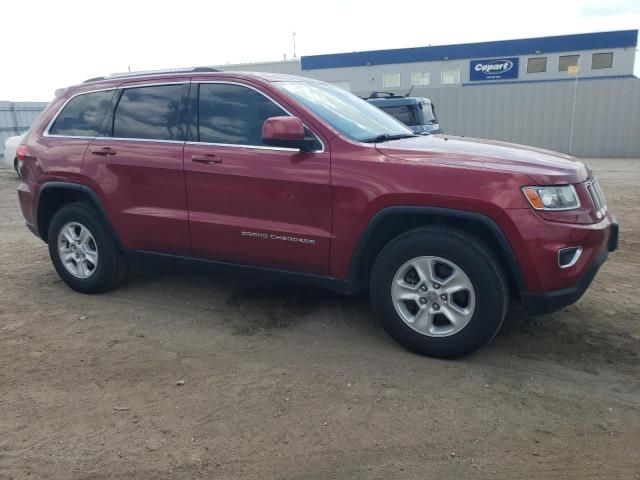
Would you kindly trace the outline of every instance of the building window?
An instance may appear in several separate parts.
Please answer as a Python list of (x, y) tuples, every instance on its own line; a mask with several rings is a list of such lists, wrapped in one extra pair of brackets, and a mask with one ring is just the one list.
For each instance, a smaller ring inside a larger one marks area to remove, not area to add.
[(559, 66), (558, 71), (568, 71), (569, 67), (572, 66), (577, 66), (578, 64), (579, 55), (567, 55), (565, 56), (560, 56), (559, 59)]
[(393, 73), (391, 74), (384, 74), (383, 77), (383, 87), (386, 88), (400, 88), (401, 80), (401, 74), (399, 73)]
[(537, 57), (533, 58), (529, 58), (527, 65), (527, 73), (537, 73), (546, 72), (547, 66), (547, 57)]
[(411, 85), (414, 86), (426, 86), (430, 84), (430, 73), (428, 72), (413, 72), (412, 74), (411, 81)]
[(446, 71), (441, 71), (441, 82), (443, 85), (458, 84), (460, 83), (460, 70), (450, 70)]
[(592, 60), (591, 69), (601, 69), (612, 68), (613, 60), (613, 52), (609, 52), (605, 53), (594, 53), (592, 56)]

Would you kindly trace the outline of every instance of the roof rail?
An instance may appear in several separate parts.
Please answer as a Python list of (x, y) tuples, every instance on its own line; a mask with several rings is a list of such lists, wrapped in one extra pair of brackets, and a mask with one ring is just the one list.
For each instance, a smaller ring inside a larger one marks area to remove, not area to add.
[(111, 79), (126, 78), (150, 75), (181, 73), (191, 73), (214, 72), (220, 72), (221, 70), (212, 67), (202, 66), (184, 69), (148, 70), (150, 71), (129, 72), (117, 74), (95, 77), (88, 79), (82, 82), (87, 83), (97, 81)]
[(374, 91), (369, 95), (371, 96), (364, 98), (366, 99), (387, 98), (406, 98), (403, 96), (399, 95), (389, 92), (378, 91)]

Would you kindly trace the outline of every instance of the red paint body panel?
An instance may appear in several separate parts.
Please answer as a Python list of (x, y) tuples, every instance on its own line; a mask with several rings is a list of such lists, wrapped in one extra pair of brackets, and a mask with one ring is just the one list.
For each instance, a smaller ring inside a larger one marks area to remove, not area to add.
[(535, 184), (542, 185), (566, 184), (583, 182), (588, 179), (590, 172), (584, 164), (567, 155), (536, 148), (503, 142), (451, 136), (421, 136), (382, 144), (379, 149), (387, 155), (396, 158), (412, 159), (418, 161), (428, 161), (472, 170), (477, 169), (525, 175)]
[[(230, 147), (201, 144), (187, 144), (185, 148), (185, 165), (193, 254), (211, 259), (252, 264), (269, 267), (298, 270), (313, 273), (327, 274), (328, 257), (331, 241), (332, 202), (330, 180), (330, 153), (304, 153), (281, 150)], [(192, 155), (214, 155), (222, 162), (205, 164), (191, 161)], [(290, 237), (304, 240), (300, 242), (271, 238), (271, 235)], [(268, 239), (250, 234), (267, 234)], [(307, 239), (314, 243), (304, 243)]]
[[(600, 222), (588, 225), (553, 222), (546, 221), (536, 212), (531, 209), (506, 210), (511, 225), (509, 229), (509, 238), (526, 278), (528, 291), (532, 293), (539, 293), (569, 288), (577, 282), (594, 259), (607, 248), (611, 220), (608, 216)], [(575, 266), (562, 270), (557, 264), (557, 253), (559, 249), (574, 246), (583, 246), (583, 253)]]
[[(384, 208), (398, 205), (444, 207), (480, 213), (496, 221), (507, 208), (529, 208), (519, 190), (522, 185), (529, 183), (529, 179), (525, 175), (498, 171), (470, 169), (463, 165), (440, 162), (438, 156), (433, 161), (421, 159), (398, 159), (385, 155), (382, 149), (349, 141), (343, 137), (335, 137), (332, 142), (332, 175), (334, 191), (334, 243), (332, 250), (331, 273), (339, 278), (346, 275), (353, 250), (363, 230), (377, 212)], [(515, 191), (519, 194), (504, 194)]]
[(273, 117), (266, 120), (264, 123), (262, 131), (262, 137), (265, 138), (277, 140), (300, 140), (304, 138), (304, 127), (300, 119), (296, 117)]
[[(371, 219), (385, 207), (402, 206), (444, 207), (481, 214), (495, 222), (511, 246), (529, 292), (546, 292), (570, 287), (580, 279), (593, 259), (606, 249), (612, 217), (597, 221), (584, 184), (592, 176), (587, 166), (569, 156), (530, 147), (458, 137), (425, 136), (370, 145), (349, 140), (276, 87), (269, 75), (234, 73), (206, 73), (192, 78), (207, 81), (230, 81), (250, 85), (267, 94), (296, 116), (324, 142), (324, 152), (302, 153), (284, 149), (229, 146), (185, 142), (177, 143), (43, 137), (44, 129), (65, 100), (77, 92), (122, 85), (187, 81), (191, 78), (159, 75), (143, 78), (114, 80), (71, 87), (42, 114), (25, 140), (32, 158), (25, 162), (23, 181), (19, 188), (20, 203), (27, 222), (35, 225), (35, 208), (40, 187), (49, 180), (63, 180), (82, 184), (92, 189), (102, 203), (125, 248), (157, 251), (346, 278), (356, 246)], [(563, 212), (535, 212), (519, 190), (525, 185), (574, 184), (582, 203), (579, 209)], [(568, 246), (582, 246), (585, 252), (574, 267), (564, 270), (557, 265), (557, 250)], [(87, 148), (111, 147), (117, 150), (116, 156), (94, 156)], [(216, 162), (203, 163), (201, 159), (216, 158)]]
[[(183, 159), (184, 144), (176, 143), (98, 138), (93, 140), (85, 156), (83, 174), (85, 181), (100, 198), (106, 211), (124, 246), (133, 250), (147, 250), (180, 255), (189, 255), (191, 251)], [(94, 155), (91, 150), (109, 147), (116, 153), (109, 156)]]

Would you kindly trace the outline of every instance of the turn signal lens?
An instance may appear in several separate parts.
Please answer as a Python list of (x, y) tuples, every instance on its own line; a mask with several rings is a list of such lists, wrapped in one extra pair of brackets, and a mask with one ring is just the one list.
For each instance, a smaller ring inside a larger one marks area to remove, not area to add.
[(568, 210), (577, 208), (581, 205), (573, 185), (563, 185), (561, 186), (530, 186), (522, 188), (523, 193), (533, 208), (537, 210)]
[(542, 201), (537, 194), (532, 188), (525, 188), (524, 187), (523, 192), (530, 203), (535, 209), (544, 209), (544, 205), (543, 205)]

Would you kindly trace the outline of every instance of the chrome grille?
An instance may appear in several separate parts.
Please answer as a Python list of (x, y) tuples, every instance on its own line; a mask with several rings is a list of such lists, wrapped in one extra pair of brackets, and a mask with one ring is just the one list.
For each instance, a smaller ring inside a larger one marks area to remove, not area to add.
[(596, 179), (588, 183), (587, 183), (586, 187), (592, 202), (598, 219), (602, 219), (607, 211), (607, 207), (605, 199), (601, 189)]

